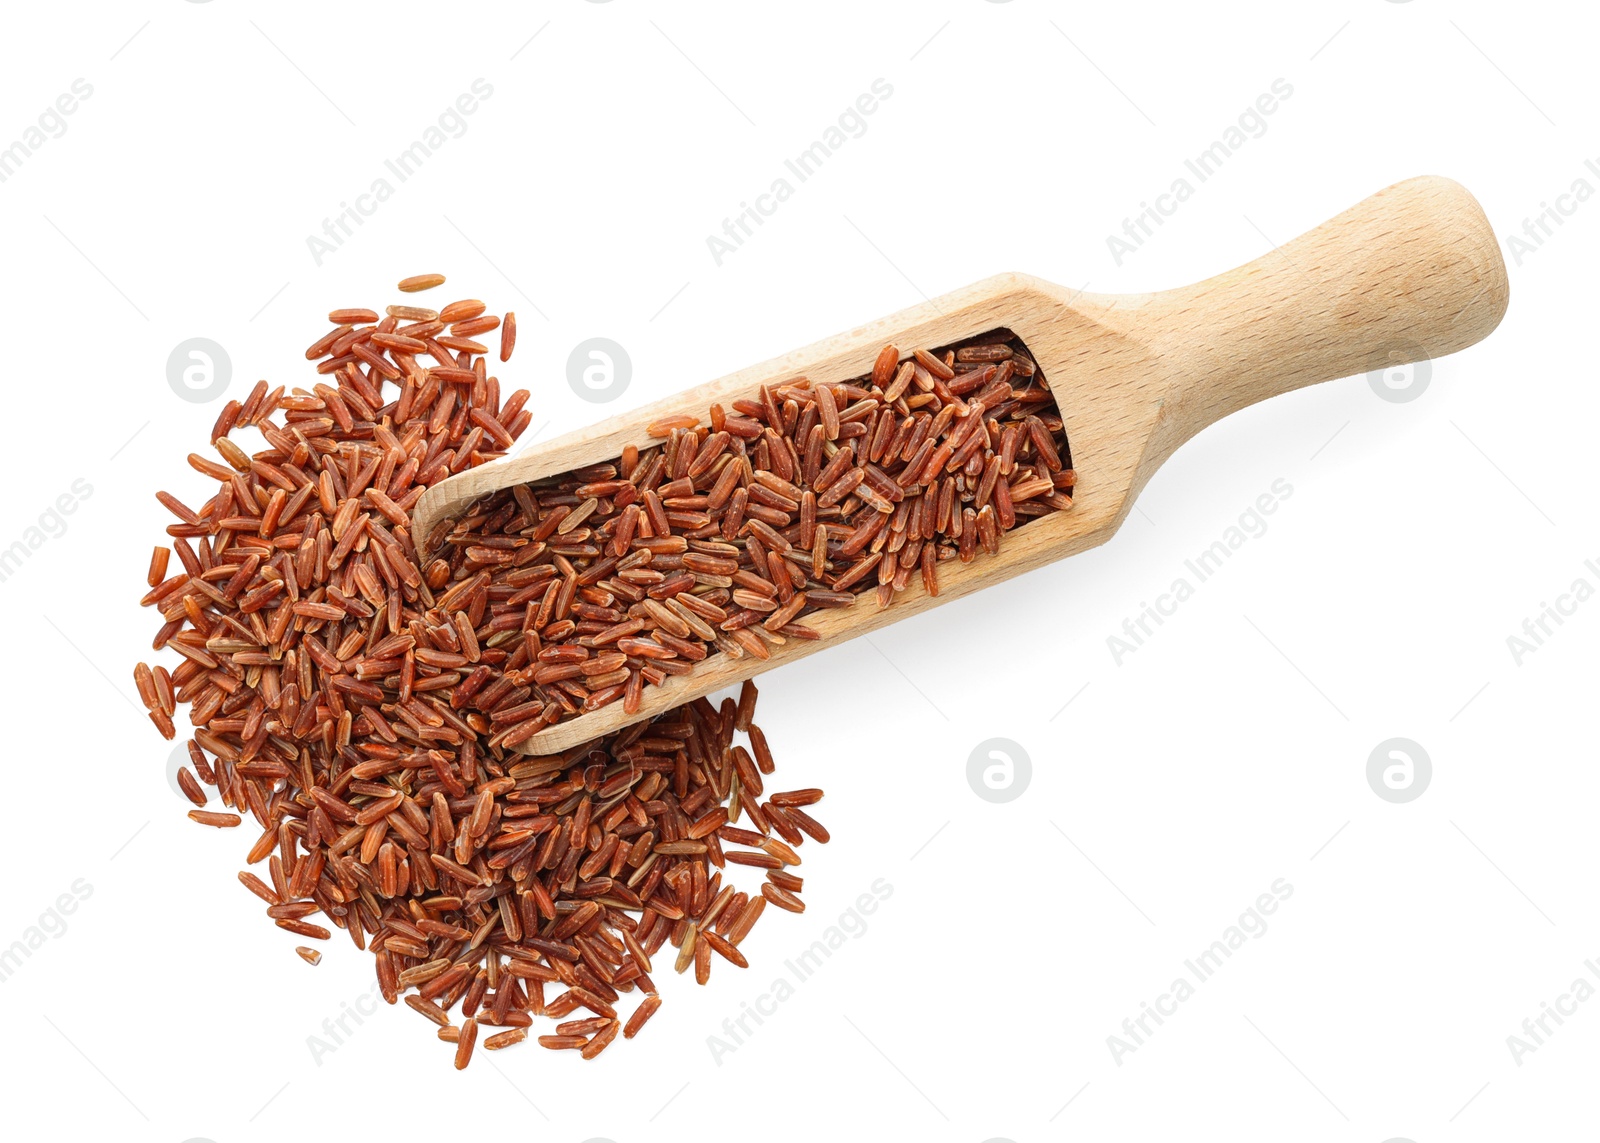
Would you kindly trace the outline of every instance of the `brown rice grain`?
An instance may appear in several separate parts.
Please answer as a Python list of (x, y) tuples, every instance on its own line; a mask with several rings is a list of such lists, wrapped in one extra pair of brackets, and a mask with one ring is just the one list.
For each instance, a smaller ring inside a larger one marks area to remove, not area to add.
[(436, 287), (443, 284), (446, 280), (443, 274), (421, 274), (402, 279), (397, 285), (397, 289), (403, 292), (417, 292)]
[(745, 905), (725, 935), (731, 945), (738, 946), (748, 935), (766, 907), (768, 898), (764, 895), (751, 897)]
[(662, 1001), (658, 995), (648, 995), (630, 1017), (623, 1030), (624, 1038), (630, 1039), (637, 1035), (644, 1025), (655, 1013), (660, 1008)]
[(476, 1039), (478, 1026), (477, 1021), (470, 1017), (465, 1020), (461, 1026), (454, 1059), (454, 1065), (457, 1070), (465, 1069), (470, 1061)]
[(207, 802), (207, 796), (195, 778), (186, 767), (180, 767), (177, 772), (177, 782), (185, 795), (195, 806), (204, 807)]
[(781, 908), (798, 913), (805, 911), (805, 903), (797, 896), (769, 881), (762, 886), (763, 897)]
[(509, 310), (505, 315), (501, 329), (501, 340), (499, 354), (499, 361), (504, 362), (509, 361), (515, 346), (517, 329), (515, 313)]
[(238, 815), (233, 813), (192, 810), (187, 814), (191, 820), (200, 824), (220, 828), (231, 828), (239, 826), (243, 819)]
[(237, 878), (246, 888), (266, 902), (269, 906), (276, 905), (281, 903), (279, 896), (255, 875), (247, 871), (240, 871)]
[(700, 934), (700, 938), (706, 945), (708, 950), (714, 950), (726, 960), (740, 968), (748, 968), (748, 961), (729, 940), (708, 929)]
[(487, 1050), (499, 1050), (527, 1040), (528, 1034), (528, 1029), (517, 1027), (489, 1036), (483, 1042), (483, 1047)]
[(784, 870), (770, 870), (766, 876), (769, 881), (790, 892), (799, 894), (803, 888), (803, 878), (790, 873)]
[(444, 1027), (450, 1026), (450, 1019), (447, 1013), (436, 1004), (415, 995), (405, 995), (404, 1000), (407, 1005), (437, 1025)]
[(711, 945), (701, 937), (696, 943), (694, 954), (695, 976), (697, 983), (703, 986), (709, 983), (711, 964)]

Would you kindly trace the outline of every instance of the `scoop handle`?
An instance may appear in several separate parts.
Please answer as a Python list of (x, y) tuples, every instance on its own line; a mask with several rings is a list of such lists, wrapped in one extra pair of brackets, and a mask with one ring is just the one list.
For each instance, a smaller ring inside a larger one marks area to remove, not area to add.
[(1427, 176), (1399, 182), (1248, 264), (1193, 285), (1146, 296), (1134, 310), (1142, 338), (1160, 350), (1173, 378), (1152, 458), (1158, 461), (1202, 428), (1257, 401), (1315, 383), (1380, 368), (1436, 358), (1474, 344), (1496, 328), (1508, 304), (1508, 280), (1497, 240), (1479, 204), (1464, 187), (1447, 178)]

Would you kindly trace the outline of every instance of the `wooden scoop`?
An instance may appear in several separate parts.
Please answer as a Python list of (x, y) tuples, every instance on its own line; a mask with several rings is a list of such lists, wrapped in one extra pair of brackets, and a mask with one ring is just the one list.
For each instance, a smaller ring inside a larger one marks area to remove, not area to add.
[(882, 345), (933, 349), (1005, 326), (1023, 340), (1057, 399), (1078, 477), (1073, 508), (1031, 519), (1003, 535), (999, 555), (939, 564), (940, 595), (928, 597), (917, 578), (884, 610), (869, 595), (850, 607), (809, 613), (802, 621), (822, 634), (819, 640), (790, 640), (765, 660), (714, 653), (687, 674), (647, 687), (638, 714), (626, 715), (620, 701), (545, 729), (519, 748), (530, 754), (553, 754), (970, 592), (1103, 543), (1118, 529), (1152, 473), (1184, 442), (1211, 423), (1257, 401), (1325, 380), (1442, 356), (1475, 343), (1495, 328), (1507, 307), (1508, 285), (1498, 243), (1479, 205), (1461, 185), (1441, 177), (1420, 177), (1391, 186), (1315, 229), (1239, 268), (1187, 287), (1138, 296), (1079, 293), (1021, 274), (1003, 274), (530, 449), (517, 457), (461, 473), (426, 492), (415, 509), (413, 536), (421, 543), (438, 523), (491, 492), (619, 457), (625, 445), (652, 446), (645, 426), (681, 413), (704, 420), (710, 404), (755, 396), (761, 386), (798, 378), (829, 384), (868, 374)]

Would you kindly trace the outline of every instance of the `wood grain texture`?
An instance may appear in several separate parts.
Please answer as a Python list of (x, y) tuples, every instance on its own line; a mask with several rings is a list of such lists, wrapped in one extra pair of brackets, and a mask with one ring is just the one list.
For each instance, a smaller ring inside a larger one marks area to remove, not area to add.
[(521, 456), (459, 474), (428, 491), (416, 506), (413, 533), (421, 542), (436, 524), (491, 492), (617, 457), (625, 445), (649, 446), (646, 425), (679, 413), (704, 418), (709, 405), (755, 394), (760, 386), (804, 376), (829, 384), (869, 373), (881, 345), (934, 348), (1006, 325), (1024, 341), (1057, 397), (1079, 479), (1072, 510), (1045, 515), (1003, 535), (998, 556), (940, 563), (940, 596), (926, 596), (917, 578), (882, 611), (868, 595), (851, 608), (815, 612), (804, 619), (823, 636), (815, 641), (790, 640), (766, 661), (714, 654), (688, 674), (647, 689), (638, 715), (624, 715), (621, 702), (555, 725), (521, 747), (528, 754), (553, 754), (827, 647), (1106, 541), (1120, 526), (1147, 480), (1178, 447), (1206, 426), (1248, 405), (1304, 386), (1376, 368), (1443, 356), (1475, 343), (1494, 329), (1508, 305), (1508, 283), (1496, 239), (1478, 204), (1464, 188), (1445, 178), (1423, 177), (1396, 184), (1253, 262), (1191, 286), (1139, 296), (1078, 293), (1019, 273), (998, 276), (533, 448)]

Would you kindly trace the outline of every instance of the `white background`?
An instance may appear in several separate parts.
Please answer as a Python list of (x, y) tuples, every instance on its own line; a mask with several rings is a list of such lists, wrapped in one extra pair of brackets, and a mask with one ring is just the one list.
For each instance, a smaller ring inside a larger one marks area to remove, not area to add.
[[(643, 1035), (590, 1063), (525, 1045), (453, 1072), (448, 1048), (410, 1011), (383, 1009), (317, 1061), (307, 1039), (372, 992), (371, 960), (339, 939), (312, 970), (234, 880), (248, 838), (188, 823), (130, 679), (157, 622), (134, 605), (166, 517), (151, 493), (206, 496), (183, 456), (201, 446), (220, 405), (181, 401), (165, 376), (172, 347), (198, 335), (226, 347), (238, 398), (258, 379), (307, 384), (302, 354), (331, 306), (387, 304), (401, 275), (442, 270), (456, 293), (519, 312), (522, 342), (502, 380), (533, 389), (534, 430), (545, 438), (1007, 269), (1108, 293), (1174, 287), (1253, 258), (1393, 181), (1428, 172), (1456, 177), (1478, 196), (1503, 241), (1597, 164), (1592, 15), (1573, 5), (1334, 0), (1300, 4), (816, 3), (250, 4), (139, 1), (16, 8), (0, 75), (0, 147), (19, 137), (80, 77), (94, 92), (0, 187), (10, 457), (0, 547), (21, 539), (78, 479), (93, 491), (5, 583), (7, 752), (0, 948), (22, 938), (79, 878), (93, 891), (0, 987), (3, 1133), (183, 1141), (504, 1130), (550, 1139), (859, 1138), (877, 1130), (936, 1140), (1207, 1137), (1322, 1140), (1574, 1138), (1591, 1122), (1600, 1001), (1586, 1002), (1519, 1064), (1506, 1041), (1600, 958), (1592, 701), (1600, 603), (1587, 603), (1519, 666), (1506, 640), (1600, 557), (1593, 511), (1594, 279), (1600, 206), (1585, 203), (1511, 269), (1512, 307), (1486, 343), (1434, 365), (1420, 399), (1388, 403), (1359, 376), (1268, 401), (1199, 436), (1159, 472), (1112, 543), (765, 677), (760, 711), (786, 786), (824, 785), (832, 845), (804, 849), (807, 914), (770, 913), (748, 943), (749, 971), (719, 966), (708, 989), (662, 972), (665, 1006)], [(1105, 241), (1280, 77), (1294, 95), (1141, 249), (1116, 264)], [(1226, 566), (1120, 666), (1106, 641), (1280, 477), (1294, 493)], [(894, 93), (743, 247), (716, 264), (705, 241), (881, 77)], [(480, 77), (494, 88), (465, 128), (318, 266), (306, 242)], [(1106, 1043), (1279, 877), (1294, 888), (1269, 923), (1137, 1050), (1117, 1061)], [(880, 877), (893, 889), (866, 927), (733, 1053), (716, 1060), (706, 1043)], [(568, 352), (592, 335), (616, 339), (633, 360), (632, 386), (610, 407), (582, 402), (565, 382)], [(1424, 746), (1434, 777), (1419, 799), (1395, 806), (1368, 787), (1367, 755), (1396, 735)], [(989, 804), (967, 784), (968, 754), (997, 736), (1031, 755), (1032, 783), (1011, 803)]]

